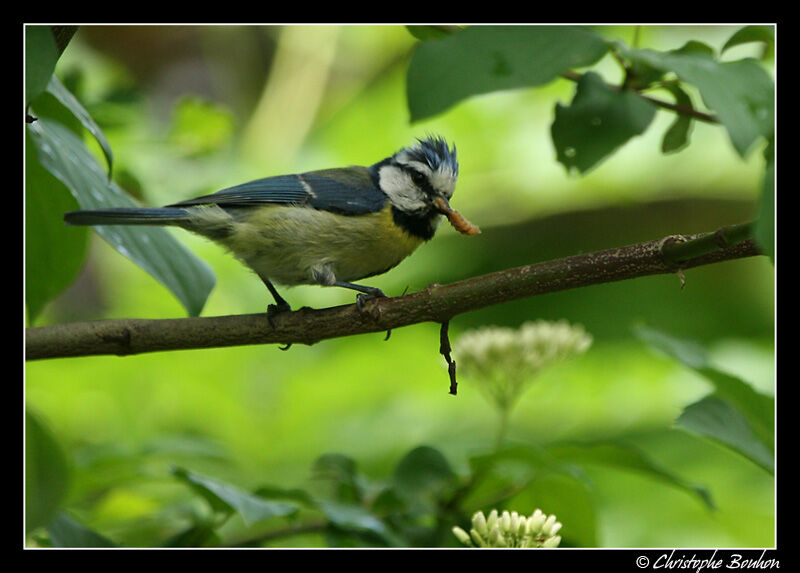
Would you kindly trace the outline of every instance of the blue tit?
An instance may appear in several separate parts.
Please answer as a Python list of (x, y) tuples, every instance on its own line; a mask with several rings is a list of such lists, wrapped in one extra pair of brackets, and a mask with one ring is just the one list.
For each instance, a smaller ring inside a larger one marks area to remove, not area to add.
[(69, 225), (168, 225), (180, 227), (218, 242), (259, 276), (277, 303), (268, 307), (270, 313), (290, 310), (290, 305), (280, 296), (273, 283), (288, 285), (311, 284), (342, 287), (358, 291), (357, 302), (360, 309), (364, 300), (386, 296), (380, 289), (351, 282), (386, 273), (433, 236), (444, 214), (462, 234), (475, 234), (477, 227), (464, 228), (465, 219), (448, 206), (455, 188), (459, 170), (455, 146), (450, 148), (442, 137), (429, 136), (368, 167), (354, 166), (263, 178), (160, 208), (114, 208), (67, 212), (64, 217)]

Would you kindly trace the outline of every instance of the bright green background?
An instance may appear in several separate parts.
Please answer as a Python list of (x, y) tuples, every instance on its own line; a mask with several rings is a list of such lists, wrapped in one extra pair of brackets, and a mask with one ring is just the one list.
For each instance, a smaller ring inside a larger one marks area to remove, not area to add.
[[(675, 117), (660, 110), (649, 130), (584, 177), (570, 176), (556, 160), (549, 132), (555, 101), (569, 101), (575, 85), (562, 79), (537, 90), (517, 90), (472, 98), (435, 118), (410, 125), (405, 98), (405, 70), (415, 39), (402, 26), (276, 28), (81, 27), (55, 69), (102, 127), (113, 149), (117, 181), (148, 205), (171, 203), (253, 178), (317, 168), (372, 163), (430, 131), (457, 143), (461, 170), (453, 206), (482, 228), (483, 234), (468, 239), (443, 226), (437, 237), (396, 269), (368, 282), (391, 295), (513, 266), (681, 233), (703, 232), (754, 218), (762, 167), (758, 152), (742, 162), (723, 129), (697, 123), (688, 148), (670, 156), (660, 154), (661, 137)], [(67, 505), (96, 530), (125, 545), (152, 544), (174, 532), (188, 509), (176, 502), (190, 493), (169, 474), (170, 464), (182, 465), (250, 489), (264, 484), (292, 487), (306, 484), (312, 462), (323, 453), (340, 452), (355, 458), (363, 471), (377, 478), (386, 476), (404, 452), (423, 443), (440, 449), (458, 471), (466, 471), (466, 459), (491, 447), (496, 416), (475, 388), (461, 380), (458, 397), (449, 396), (446, 370), (438, 350), (438, 325), (424, 324), (397, 330), (386, 343), (378, 333), (280, 350), (275, 345), (129, 356), (33, 361), (26, 365), (26, 402), (42, 416), (68, 454), (74, 469)], [(510, 440), (539, 442), (623, 436), (682, 478), (709, 487), (719, 509), (711, 513), (693, 497), (637, 475), (609, 470), (591, 471), (598, 512), (598, 541), (601, 546), (772, 546), (774, 542), (774, 483), (768, 474), (737, 455), (670, 427), (683, 408), (709, 391), (707, 382), (633, 338), (632, 327), (640, 323), (705, 344), (718, 367), (737, 373), (771, 395), (774, 384), (774, 273), (769, 260), (756, 258), (689, 270), (683, 290), (677, 276), (657, 276), (538, 297), (459, 316), (450, 324), (453, 340), (466, 328), (489, 324), (518, 325), (525, 320), (562, 318), (583, 324), (596, 340), (586, 355), (548, 370), (523, 398), (511, 420)], [(45, 308), (36, 325), (105, 318), (165, 318), (185, 316), (185, 309), (157, 282), (92, 234), (86, 266), (71, 288)], [(264, 311), (270, 299), (260, 280), (216, 246), (179, 230), (173, 234), (214, 269), (218, 280), (202, 316)], [(644, 27), (639, 46), (670, 50), (694, 38), (719, 49), (735, 27)], [(299, 286), (282, 292), (294, 308), (352, 303), (351, 292)], [(620, 79), (608, 56), (594, 68), (612, 82)], [(633, 28), (606, 28), (605, 35), (632, 41)], [(758, 52), (754, 44), (726, 51), (731, 59)], [(321, 536), (293, 537), (286, 543), (319, 545)]]

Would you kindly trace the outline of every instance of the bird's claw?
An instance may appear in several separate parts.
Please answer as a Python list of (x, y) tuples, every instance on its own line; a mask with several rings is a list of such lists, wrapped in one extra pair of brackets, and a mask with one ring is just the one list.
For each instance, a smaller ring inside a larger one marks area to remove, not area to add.
[(356, 305), (359, 312), (362, 313), (363, 311), (363, 306), (365, 302), (378, 298), (388, 298), (386, 294), (382, 290), (375, 288), (368, 293), (361, 293), (357, 294), (356, 299)]
[(267, 318), (272, 328), (276, 327), (275, 326), (273, 321), (274, 317), (282, 313), (291, 311), (290, 305), (284, 301), (282, 304), (269, 304), (267, 308)]

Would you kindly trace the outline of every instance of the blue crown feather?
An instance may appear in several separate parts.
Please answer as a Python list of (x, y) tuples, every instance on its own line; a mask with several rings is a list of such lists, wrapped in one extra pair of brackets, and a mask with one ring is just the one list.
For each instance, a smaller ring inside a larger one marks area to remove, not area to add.
[(459, 169), (455, 144), (450, 149), (444, 137), (438, 136), (429, 136), (425, 139), (416, 139), (420, 144), (407, 150), (410, 158), (428, 165), (434, 171), (444, 167), (449, 170), (456, 176)]

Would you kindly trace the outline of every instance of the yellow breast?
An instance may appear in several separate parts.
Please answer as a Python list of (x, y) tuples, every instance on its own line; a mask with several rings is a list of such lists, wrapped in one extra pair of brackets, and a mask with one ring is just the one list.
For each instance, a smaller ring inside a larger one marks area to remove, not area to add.
[(255, 209), (243, 220), (235, 225), (233, 233), (225, 240), (226, 245), (235, 255), (261, 275), (282, 284), (314, 284), (314, 270), (324, 267), (333, 272), (338, 280), (350, 282), (385, 272), (395, 266), (417, 248), (423, 241), (396, 225), (388, 204), (382, 211), (365, 215), (345, 216), (308, 207), (274, 205)]

